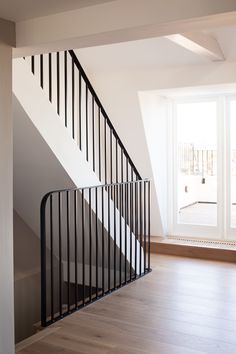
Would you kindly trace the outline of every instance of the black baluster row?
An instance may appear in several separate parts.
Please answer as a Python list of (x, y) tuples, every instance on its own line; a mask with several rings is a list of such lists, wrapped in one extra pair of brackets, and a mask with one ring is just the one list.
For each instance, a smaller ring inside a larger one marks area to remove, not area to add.
[(42, 325), (45, 326), (98, 299), (99, 298), (149, 272), (150, 268), (150, 181), (141, 181), (127, 182), (88, 188), (51, 192), (44, 197), (41, 204), (41, 250), (42, 282)]
[(94, 171), (102, 183), (116, 183), (131, 180), (131, 173), (136, 181), (141, 179), (141, 178), (128, 153), (121, 141), (82, 67), (79, 62), (77, 57), (73, 51), (66, 51), (62, 52), (50, 53), (31, 57), (31, 70), (34, 75), (38, 76), (40, 85), (48, 94), (49, 101), (54, 105), (57, 113), (63, 120), (65, 126), (70, 132), (72, 138), (77, 141), (78, 147), (84, 154), (86, 160), (90, 162)]

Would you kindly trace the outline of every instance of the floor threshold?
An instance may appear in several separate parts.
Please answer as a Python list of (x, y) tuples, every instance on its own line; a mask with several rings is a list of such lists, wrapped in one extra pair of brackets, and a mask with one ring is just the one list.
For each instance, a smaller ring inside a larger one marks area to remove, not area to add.
[(210, 240), (199, 239), (182, 237), (180, 236), (170, 236), (165, 238), (157, 237), (151, 237), (151, 252), (155, 253), (164, 254), (204, 259), (232, 262), (236, 262), (236, 242), (232, 241)]
[(173, 244), (189, 245), (201, 247), (215, 248), (220, 249), (227, 249), (236, 250), (236, 242), (234, 241), (219, 240), (199, 239), (193, 238), (189, 238), (178, 236), (169, 236), (163, 240), (162, 242)]

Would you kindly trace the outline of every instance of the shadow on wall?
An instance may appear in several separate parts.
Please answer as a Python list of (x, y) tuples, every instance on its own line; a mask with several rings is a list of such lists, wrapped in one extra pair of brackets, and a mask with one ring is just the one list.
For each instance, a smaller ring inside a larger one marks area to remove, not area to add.
[[(14, 295), (15, 317), (15, 342), (17, 343), (35, 334), (41, 321), (41, 280), (40, 257), (40, 239), (29, 227), (19, 215), (14, 210)], [(59, 279), (58, 272), (58, 267), (54, 270), (56, 279)], [(48, 250), (46, 257), (48, 262), (50, 254)], [(54, 263), (56, 263), (56, 257), (54, 257)], [(47, 277), (49, 280), (49, 273)]]
[(34, 334), (35, 333), (34, 324), (40, 321), (40, 241), (36, 234), (30, 229), (14, 210), (14, 272), (15, 280), (14, 285), (15, 295), (14, 299), (15, 303), (15, 339), (16, 343)]
[[(40, 257), (40, 239), (29, 227), (19, 215), (14, 210), (14, 295), (15, 317), (15, 342), (17, 343), (35, 334), (40, 323), (41, 319), (41, 280)], [(58, 271), (56, 268), (55, 273), (58, 279)], [(49, 251), (46, 256), (49, 260)]]
[[(14, 260), (15, 290), (15, 341), (17, 343), (34, 334), (41, 319), (41, 313), (40, 250), (40, 239), (29, 227), (19, 215), (14, 210)], [(59, 310), (59, 264), (58, 249), (55, 243), (53, 260), (54, 270), (54, 307), (56, 314)], [(89, 207), (87, 202), (85, 202), (85, 223), (84, 227), (85, 235), (85, 244), (87, 252), (85, 252), (85, 264), (89, 264), (88, 245), (89, 225), (88, 221)], [(72, 296), (69, 302), (72, 306), (75, 302), (73, 297), (75, 286), (72, 282), (69, 286), (65, 278), (62, 285), (62, 292), (63, 296), (62, 301), (63, 305), (68, 304), (67, 292), (68, 286), (72, 289), (70, 292)], [(101, 284), (101, 274), (102, 258), (101, 254), (102, 234), (102, 224), (98, 219), (98, 242), (99, 246), (98, 259), (98, 265), (100, 270), (98, 274), (98, 283)], [(66, 252), (67, 251), (65, 226), (66, 222), (62, 217), (62, 258), (64, 261), (62, 267), (67, 267)], [(50, 275), (50, 250), (49, 248), (46, 256), (47, 262), (47, 289), (51, 290)], [(116, 252), (116, 269), (119, 269), (120, 249), (116, 247), (112, 239), (110, 241), (111, 249)], [(130, 270), (129, 263), (125, 261), (124, 255), (122, 255), (122, 267), (121, 272), (123, 280), (126, 268), (128, 278)], [(104, 230), (104, 237), (106, 241), (104, 243), (104, 265), (106, 268), (108, 263), (107, 254), (107, 245), (108, 235), (106, 230)], [(81, 228), (82, 222), (78, 215), (78, 244), (81, 245), (81, 237), (82, 232)], [(49, 316), (51, 312), (50, 303), (50, 290), (47, 293), (47, 315)], [(75, 262), (72, 256), (74, 253), (74, 238), (72, 234), (72, 237), (70, 245), (71, 249), (71, 262)], [(111, 259), (111, 281), (113, 285), (114, 261), (113, 256)], [(92, 211), (92, 229), (95, 230), (96, 220), (95, 215)], [(92, 264), (95, 264), (96, 256), (95, 249), (93, 246), (92, 251)], [(80, 303), (82, 290), (81, 285), (78, 285), (78, 301)], [(82, 258), (81, 249), (78, 249), (78, 261), (80, 264)], [(80, 197), (77, 210), (81, 210)], [(54, 224), (54, 234), (59, 234)], [(107, 287), (107, 277), (105, 277), (105, 287)], [(93, 294), (97, 290), (94, 287)], [(96, 234), (94, 230), (93, 237)], [(95, 239), (92, 244), (95, 245)], [(72, 224), (70, 229), (73, 230)], [(88, 288), (85, 289), (87, 294)], [(81, 267), (79, 271), (83, 271)], [(119, 280), (117, 274), (117, 281)]]

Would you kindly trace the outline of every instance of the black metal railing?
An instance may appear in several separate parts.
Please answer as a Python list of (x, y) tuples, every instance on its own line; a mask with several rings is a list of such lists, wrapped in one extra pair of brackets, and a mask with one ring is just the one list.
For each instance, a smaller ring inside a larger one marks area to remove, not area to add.
[(61, 190), (48, 193), (42, 200), (41, 207), (41, 254), (42, 326), (46, 326), (94, 301), (103, 296), (150, 272), (150, 180), (145, 180), (104, 185), (79, 189)]
[(72, 49), (68, 51), (60, 52), (39, 55), (25, 58), (29, 63), (32, 72), (38, 79), (40, 85), (47, 95), (61, 119), (87, 160), (91, 163), (93, 170), (103, 184), (137, 180), (142, 179), (110, 120), (103, 106), (91, 84), (76, 55)]
[(91, 166), (91, 170), (96, 174), (101, 184), (100, 186), (68, 190), (61, 190), (48, 193), (43, 199), (41, 205), (41, 270), (42, 326), (46, 326), (149, 272), (150, 268), (150, 181), (142, 179), (118, 135), (107, 114), (74, 52), (68, 51), (45, 54), (24, 58), (29, 64), (32, 71), (64, 125)]

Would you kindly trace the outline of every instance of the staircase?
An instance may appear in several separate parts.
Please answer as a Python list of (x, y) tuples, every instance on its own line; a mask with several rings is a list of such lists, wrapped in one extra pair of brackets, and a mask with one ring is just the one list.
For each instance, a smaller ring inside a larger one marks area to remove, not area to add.
[[(58, 189), (55, 183), (55, 191), (48, 192), (42, 199), (40, 215), (41, 255), (41, 277), (42, 302), (41, 311), (42, 325), (46, 326), (57, 320), (144, 275), (150, 271), (150, 181), (142, 179), (118, 135), (74, 52), (70, 51), (51, 53), (17, 60), (14, 65), (14, 93), (42, 137), (61, 164), (72, 181), (69, 188)], [(36, 112), (34, 104), (27, 99), (27, 92), (33, 92), (41, 103)], [(39, 232), (39, 226), (32, 216), (32, 228)], [(26, 83), (24, 93), (20, 84), (23, 79)], [(43, 110), (43, 105), (47, 105), (47, 110)], [(68, 139), (68, 147), (64, 144)]]

